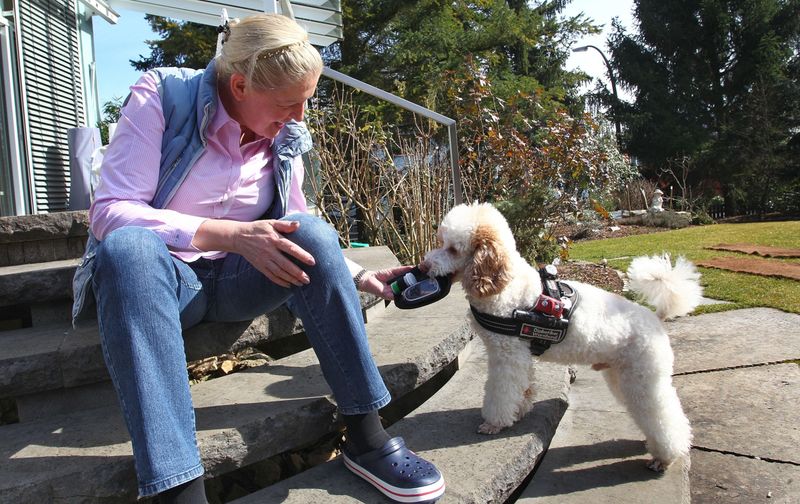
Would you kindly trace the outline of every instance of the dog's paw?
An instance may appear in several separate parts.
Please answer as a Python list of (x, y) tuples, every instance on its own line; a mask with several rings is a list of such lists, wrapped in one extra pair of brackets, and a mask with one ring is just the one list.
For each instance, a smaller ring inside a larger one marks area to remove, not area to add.
[(504, 427), (495, 425), (488, 422), (484, 422), (478, 427), (477, 432), (483, 434), (490, 435), (499, 433)]
[(655, 458), (650, 460), (647, 464), (647, 468), (655, 472), (660, 473), (664, 473), (668, 467), (660, 460)]

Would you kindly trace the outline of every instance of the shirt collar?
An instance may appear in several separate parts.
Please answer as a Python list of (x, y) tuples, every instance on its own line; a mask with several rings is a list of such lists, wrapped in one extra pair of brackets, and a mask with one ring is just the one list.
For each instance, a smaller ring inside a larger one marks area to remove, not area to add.
[[(231, 117), (226, 109), (222, 100), (219, 100), (219, 105), (208, 129), (208, 135), (209, 137), (218, 135), (220, 130), (226, 125), (230, 123), (232, 128), (241, 136), (241, 125)], [(271, 145), (272, 139), (262, 138), (258, 141), (267, 141), (267, 145)]]

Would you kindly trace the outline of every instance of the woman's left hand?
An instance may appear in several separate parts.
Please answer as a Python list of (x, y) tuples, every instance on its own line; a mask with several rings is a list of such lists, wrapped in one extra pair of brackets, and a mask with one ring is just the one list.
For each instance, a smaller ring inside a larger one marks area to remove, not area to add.
[(367, 271), (362, 277), (358, 286), (358, 290), (376, 295), (384, 299), (391, 300), (395, 297), (391, 288), (387, 282), (392, 279), (414, 268), (411, 266), (398, 266), (398, 267), (383, 269), (376, 271)]

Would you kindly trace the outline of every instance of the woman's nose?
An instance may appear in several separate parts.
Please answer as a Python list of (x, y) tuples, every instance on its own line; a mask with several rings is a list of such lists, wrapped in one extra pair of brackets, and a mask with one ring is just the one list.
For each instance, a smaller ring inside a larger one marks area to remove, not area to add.
[(303, 120), (305, 108), (306, 106), (306, 102), (300, 102), (291, 109), (290, 114), (290, 118), (298, 122)]

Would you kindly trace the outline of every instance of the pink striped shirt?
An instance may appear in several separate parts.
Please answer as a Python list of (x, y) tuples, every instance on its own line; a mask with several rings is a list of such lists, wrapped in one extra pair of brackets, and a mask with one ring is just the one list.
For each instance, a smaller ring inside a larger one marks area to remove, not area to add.
[[(242, 132), (239, 124), (231, 118), (220, 101), (207, 130), (207, 147), (165, 209), (156, 209), (148, 205), (155, 193), (159, 171), (162, 137), (165, 127), (160, 98), (154, 76), (148, 71), (131, 88), (131, 95), (121, 114), (113, 140), (106, 150), (101, 169), (101, 181), (95, 191), (95, 198), (89, 212), (92, 233), (100, 240), (119, 227), (133, 225), (151, 229), (164, 240), (173, 255), (189, 263), (201, 257), (213, 259), (225, 256), (225, 251), (201, 251), (190, 244), (200, 224), (206, 219), (226, 219), (240, 221), (252, 221), (263, 215), (272, 201), (274, 188), (271, 158), (271, 139), (261, 138), (241, 146), (239, 144)], [(302, 189), (304, 170), (301, 157), (296, 157), (293, 166), (293, 174), (287, 213), (308, 211)]]

